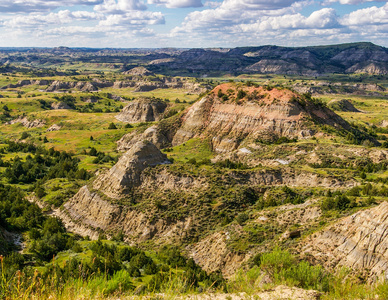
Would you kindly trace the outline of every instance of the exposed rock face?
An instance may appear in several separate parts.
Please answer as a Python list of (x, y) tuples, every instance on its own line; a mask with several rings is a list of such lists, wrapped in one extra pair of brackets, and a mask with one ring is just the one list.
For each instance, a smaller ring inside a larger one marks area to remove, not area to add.
[[(214, 150), (218, 152), (228, 152), (237, 148), (243, 139), (247, 138), (254, 139), (273, 139), (277, 137), (301, 138), (315, 134), (305, 124), (305, 120), (310, 117), (325, 124), (348, 128), (348, 124), (341, 118), (329, 109), (321, 107), (315, 107), (308, 103), (302, 106), (296, 99), (300, 96), (288, 90), (280, 90), (274, 89), (267, 91), (262, 88), (246, 87), (240, 89), (247, 95), (236, 101), (238, 93), (235, 87), (229, 84), (224, 84), (215, 88), (211, 94), (203, 98), (192, 106), (183, 117), (181, 126), (173, 137), (172, 144), (178, 145), (194, 137), (210, 137), (212, 141)], [(225, 101), (218, 96), (221, 92), (224, 96), (229, 93), (229, 100)], [(253, 96), (253, 100), (246, 99)]]
[(125, 102), (126, 100), (120, 96), (112, 94), (111, 95), (110, 93), (109, 98), (114, 100), (116, 101)]
[(165, 102), (144, 98), (131, 102), (130, 104), (123, 108), (122, 112), (116, 116), (117, 119), (123, 122), (133, 123), (144, 122), (158, 121), (162, 118), (166, 108), (167, 108), (167, 104)]
[(222, 232), (217, 232), (200, 241), (200, 242), (188, 247), (188, 252), (189, 256), (193, 258), (196, 263), (202, 267), (205, 271), (210, 272), (221, 270), (224, 276), (229, 277), (235, 273), (241, 265), (241, 264), (245, 259), (246, 255), (241, 255), (232, 252), (228, 249), (226, 241), (229, 237), (228, 232)]
[(61, 102), (54, 102), (52, 103), (51, 104), (51, 108), (54, 109), (70, 109), (72, 108), (65, 103)]
[(117, 143), (117, 150), (122, 151), (126, 151), (130, 149), (133, 145), (140, 141), (145, 140), (150, 141), (159, 149), (167, 147), (170, 143), (169, 139), (164, 135), (160, 131), (157, 125), (154, 125), (145, 130), (143, 133), (138, 133), (136, 130), (123, 136)]
[(166, 70), (175, 71), (179, 74), (180, 70), (196, 72), (202, 74), (206, 74), (210, 72), (219, 72), (224, 73), (229, 72), (244, 73), (248, 72), (255, 73), (272, 73), (281, 74), (314, 75), (332, 73), (346, 73), (359, 72), (373, 74), (387, 74), (388, 66), (388, 52), (386, 48), (377, 46), (370, 43), (355, 43), (320, 47), (285, 47), (273, 46), (247, 47), (220, 50), (218, 49), (192, 49), (173, 55), (169, 58), (154, 59), (149, 63), (153, 70)]
[(147, 69), (144, 67), (136, 67), (122, 73), (126, 75), (144, 76), (154, 76), (155, 74), (151, 72)]
[(371, 62), (369, 63), (358, 63), (354, 65), (346, 70), (347, 73), (363, 73), (379, 75), (383, 75), (388, 74), (388, 66), (386, 65), (376, 64), (375, 62)]
[[(341, 181), (334, 177), (323, 177), (313, 173), (307, 172), (297, 172), (294, 170), (283, 167), (281, 172), (279, 171), (273, 171), (257, 172), (250, 174), (246, 175), (245, 179), (249, 179), (249, 182), (253, 185), (277, 185), (300, 186), (312, 187), (317, 186), (329, 188), (333, 188), (346, 187), (350, 188), (358, 184), (353, 180), (345, 181)], [(238, 180), (243, 180), (240, 174), (231, 174), (231, 177)]]
[(339, 266), (345, 266), (365, 272), (371, 279), (382, 274), (386, 275), (388, 262), (388, 202), (383, 202), (379, 206), (359, 212), (347, 217), (323, 230), (322, 232), (315, 234), (303, 242), (303, 249), (304, 253), (311, 255), (320, 263), (329, 268), (333, 268)]
[(86, 82), (82, 81), (78, 82), (66, 82), (58, 81), (58, 80), (53, 82), (52, 83), (46, 90), (48, 92), (52, 92), (56, 91), (72, 89), (72, 88), (87, 92), (96, 91), (99, 89), (91, 82)]
[[(160, 156), (154, 147), (150, 146), (151, 150), (144, 151), (148, 155), (140, 154), (134, 149), (119, 161), (116, 166), (96, 179), (93, 187), (99, 191), (92, 191), (86, 186), (82, 187), (77, 194), (66, 203), (63, 210), (56, 212), (64, 221), (68, 229), (82, 235), (88, 235), (93, 238), (98, 238), (98, 230), (102, 229), (108, 233), (123, 230), (128, 241), (141, 242), (151, 238), (157, 243), (163, 243), (180, 242), (190, 235), (190, 230), (202, 220), (196, 220), (196, 212), (191, 213), (179, 220), (171, 221), (164, 219), (152, 220), (153, 211), (144, 212), (134, 209), (125, 209), (102, 196), (104, 194), (111, 198), (125, 197), (126, 188), (131, 187), (149, 193), (164, 191), (174, 191), (196, 195), (199, 190), (207, 189), (209, 185), (208, 178), (174, 174), (166, 167), (161, 167), (157, 172), (150, 174), (138, 171), (150, 163), (140, 162), (139, 155), (143, 158), (147, 157), (155, 163), (163, 163), (164, 156)], [(352, 186), (352, 182), (342, 183), (332, 178), (324, 180), (317, 175), (303, 172), (297, 174), (290, 172), (278, 172), (269, 170), (261, 173), (251, 172), (253, 173), (239, 175), (232, 173), (225, 175), (238, 184), (247, 184), (251, 186), (269, 186), (286, 185), (337, 187), (342, 187), (347, 184)], [(205, 265), (205, 257), (211, 255), (206, 249), (207, 245), (215, 243), (214, 247), (218, 247), (223, 254), (214, 261), (206, 261), (208, 271), (220, 267), (224, 273), (231, 275), (234, 268), (248, 257), (234, 253), (226, 248), (227, 235), (224, 231), (207, 237), (200, 243), (188, 249), (192, 257)], [(299, 205), (304, 207), (296, 213), (287, 210), (293, 209), (294, 206), (284, 208), (284, 213), (275, 221), (281, 224), (295, 223), (304, 224), (316, 219), (320, 215), (320, 211), (313, 207), (308, 207), (308, 203)], [(159, 160), (154, 158), (155, 153), (159, 156)], [(142, 148), (135, 145), (134, 148)], [(140, 165), (139, 170), (135, 167)]]
[(52, 82), (51, 81), (45, 80), (21, 80), (17, 82), (19, 83), (14, 84), (10, 84), (4, 87), (2, 87), (2, 89), (13, 88), (17, 88), (22, 87), (28, 85), (37, 85), (41, 86), (44, 85), (48, 85)]
[(121, 231), (129, 238), (128, 241), (142, 242), (152, 238), (159, 243), (171, 243), (179, 241), (186, 236), (192, 221), (190, 217), (172, 224), (162, 219), (153, 222), (148, 216), (141, 212), (134, 210), (123, 210), (121, 207), (103, 199), (96, 193), (91, 193), (86, 185), (80, 189), (78, 193), (65, 204), (62, 211), (57, 211), (56, 215), (62, 218), (68, 230), (80, 234), (84, 236), (88, 235), (92, 238), (97, 239), (98, 235), (98, 230), (101, 229), (108, 234)]
[(62, 127), (56, 124), (53, 124), (53, 125), (45, 131), (49, 132), (54, 131), (59, 131), (61, 128)]
[(111, 198), (118, 198), (130, 189), (141, 184), (140, 176), (143, 170), (148, 167), (160, 164), (169, 163), (166, 155), (161, 153), (151, 142), (141, 141), (137, 143), (121, 157), (117, 163), (105, 174), (101, 175), (95, 180), (93, 185), (95, 189), (98, 189)]
[(303, 74), (311, 76), (319, 75), (317, 71), (310, 70), (304, 67), (299, 64), (290, 62), (284, 60), (280, 60), (263, 59), (256, 63), (245, 68), (244, 70), (250, 72), (266, 74), (286, 74), (290, 75), (295, 74)]
[(37, 119), (30, 121), (29, 121), (27, 117), (19, 117), (19, 118), (12, 120), (6, 123), (6, 124), (10, 125), (11, 124), (21, 123), (24, 127), (29, 128), (35, 128), (42, 127), (47, 123), (43, 120)]
[(334, 83), (322, 81), (317, 81), (319, 82), (314, 82), (310, 85), (306, 85), (303, 83), (297, 83), (292, 86), (295, 91), (302, 94), (307, 93), (314, 95), (346, 94), (353, 95), (371, 95), (382, 96), (381, 92), (385, 92), (385, 88), (379, 85), (375, 84), (367, 84), (359, 83), (355, 84), (339, 83)]

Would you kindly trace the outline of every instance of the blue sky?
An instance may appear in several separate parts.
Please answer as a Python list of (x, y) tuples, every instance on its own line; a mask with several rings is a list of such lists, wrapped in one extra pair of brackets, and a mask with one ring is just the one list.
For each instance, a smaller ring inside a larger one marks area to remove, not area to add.
[(388, 47), (388, 1), (348, 0), (275, 0), (271, 1), (259, 0), (62, 0), (0, 0), (0, 47), (53, 47), (57, 46), (80, 47), (154, 48), (161, 47), (179, 47), (184, 48), (207, 47), (229, 47), (267, 45), (296, 46), (319, 45), (365, 41)]

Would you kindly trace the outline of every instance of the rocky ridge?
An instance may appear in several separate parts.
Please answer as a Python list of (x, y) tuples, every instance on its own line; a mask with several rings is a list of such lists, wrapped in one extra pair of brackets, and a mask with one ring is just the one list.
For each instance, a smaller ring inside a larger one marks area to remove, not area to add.
[[(287, 89), (279, 89), (275, 88), (268, 90), (263, 87), (245, 86), (240, 87), (234, 84), (223, 84), (213, 89), (212, 92), (186, 110), (171, 131), (157, 130), (152, 132), (152, 141), (162, 141), (157, 143), (164, 146), (165, 139), (169, 139), (173, 146), (178, 145), (197, 137), (210, 139), (215, 152), (223, 153), (235, 150), (246, 140), (274, 140), (281, 137), (302, 139), (316, 135), (314, 127), (308, 124), (308, 120), (312, 119), (320, 123), (347, 130), (351, 127), (340, 117), (328, 108), (318, 105)], [(125, 143), (130, 143), (135, 134), (131, 133), (122, 138), (118, 143), (120, 149), (126, 149)]]
[(109, 197), (116, 198), (128, 191), (128, 190), (141, 184), (141, 180), (140, 177), (143, 170), (148, 167), (163, 164), (169, 163), (166, 155), (161, 153), (151, 142), (141, 141), (137, 143), (121, 157), (117, 163), (105, 174), (100, 175), (93, 183), (93, 187), (100, 190)]
[(26, 117), (19, 117), (6, 123), (8, 125), (10, 125), (18, 123), (22, 124), (24, 127), (29, 128), (37, 128), (45, 126), (46, 122), (45, 120), (36, 119), (31, 121)]
[(197, 94), (205, 92), (211, 88), (209, 85), (200, 82), (194, 81), (190, 78), (180, 77), (158, 76), (143, 67), (138, 67), (123, 73), (126, 77), (122, 80), (113, 81), (107, 80), (102, 80), (98, 78), (93, 78), (88, 81), (77, 81), (43, 80), (38, 79), (28, 80), (21, 80), (15, 84), (10, 84), (0, 88), (5, 89), (19, 88), (25, 86), (32, 85), (45, 86), (45, 92), (58, 92), (72, 90), (76, 90), (86, 92), (95, 92), (104, 88), (110, 87), (118, 89), (125, 88), (134, 88), (135, 92), (151, 91), (157, 89), (167, 89), (171, 88), (176, 89), (183, 89), (190, 93)]
[(380, 96), (384, 96), (383, 92), (387, 91), (385, 88), (379, 85), (375, 84), (368, 84), (360, 83), (354, 84), (338, 83), (334, 83), (322, 81), (317, 81), (309, 84), (301, 83), (297, 83), (292, 85), (292, 89), (297, 92), (302, 94), (307, 93), (314, 95), (333, 95), (338, 94), (359, 95)]
[(177, 72), (186, 72), (205, 74), (217, 72), (222, 73), (231, 73), (238, 74), (249, 73), (316, 76), (332, 73), (350, 73), (387, 74), (388, 66), (388, 52), (386, 48), (375, 45), (371, 43), (353, 43), (336, 45), (311, 47), (281, 47), (272, 45), (256, 47), (244, 47), (229, 49), (224, 49), (224, 51), (220, 51), (213, 49), (192, 49), (184, 51), (169, 58), (155, 59), (149, 63), (149, 67), (156, 71), (160, 71), (166, 69)]

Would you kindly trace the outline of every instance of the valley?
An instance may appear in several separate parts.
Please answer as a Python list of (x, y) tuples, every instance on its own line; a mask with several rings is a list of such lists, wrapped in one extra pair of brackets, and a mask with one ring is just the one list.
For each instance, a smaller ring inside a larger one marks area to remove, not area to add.
[(368, 43), (357, 43), (330, 46), (293, 48), (270, 46), (223, 49), (120, 49), (85, 49), (69, 48), (0, 50), (0, 245), (2, 279), (0, 297), (7, 299), (184, 299), (302, 299), (384, 299), (388, 298), (386, 229), (388, 225), (388, 49)]

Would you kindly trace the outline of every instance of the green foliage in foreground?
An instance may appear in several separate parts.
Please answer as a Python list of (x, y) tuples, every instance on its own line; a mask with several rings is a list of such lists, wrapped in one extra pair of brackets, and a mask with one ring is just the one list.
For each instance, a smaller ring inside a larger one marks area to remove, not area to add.
[(305, 261), (298, 262), (295, 256), (288, 252), (288, 251), (275, 248), (272, 252), (264, 254), (255, 258), (257, 264), (263, 272), (270, 276), (273, 281), (278, 284), (287, 283), (287, 285), (300, 287), (306, 289), (313, 289), (324, 292), (328, 292), (330, 289), (330, 283), (332, 275), (326, 271), (321, 265), (313, 266)]
[[(20, 253), (13, 253), (5, 258), (1, 257), (0, 299), (105, 299), (110, 297), (123, 299), (127, 297), (138, 296), (152, 297), (161, 293), (167, 298), (208, 292), (246, 293), (247, 297), (278, 285), (284, 285), (316, 290), (321, 292), (321, 299), (387, 299), (388, 293), (388, 284), (384, 282), (369, 284), (362, 282), (359, 277), (352, 273), (347, 269), (340, 269), (333, 275), (320, 266), (314, 266), (305, 261), (300, 261), (288, 251), (277, 248), (270, 252), (257, 255), (253, 260), (253, 267), (246, 271), (240, 270), (232, 279), (227, 282), (217, 273), (208, 275), (190, 259), (184, 258), (176, 247), (168, 246), (161, 248), (159, 252), (151, 256), (138, 248), (119, 245), (104, 241), (88, 243), (86, 250), (91, 251), (90, 260), (70, 258), (65, 261), (49, 263), (43, 268), (36, 269), (26, 266), (26, 261)], [(139, 268), (137, 274), (131, 274), (133, 268)]]
[[(120, 245), (112, 242), (97, 240), (99, 241), (86, 243), (85, 249), (78, 242), (74, 242), (71, 253), (65, 260), (61, 259), (46, 263), (44, 267), (40, 267), (39, 271), (25, 264), (28, 258), (18, 253), (14, 253), (2, 258), (0, 299), (12, 299), (19, 295), (25, 295), (27, 298), (33, 296), (40, 298), (45, 298), (53, 295), (66, 297), (67, 289), (80, 285), (88, 288), (90, 298), (100, 294), (104, 296), (113, 295), (119, 295), (136, 290), (137, 295), (164, 291), (172, 287), (179, 288), (179, 293), (193, 292), (199, 289), (220, 288), (225, 287), (225, 282), (220, 273), (206, 274), (193, 260), (183, 257), (178, 248), (173, 246), (162, 247), (159, 252), (151, 256), (138, 248)], [(79, 251), (79, 256), (73, 253)]]

